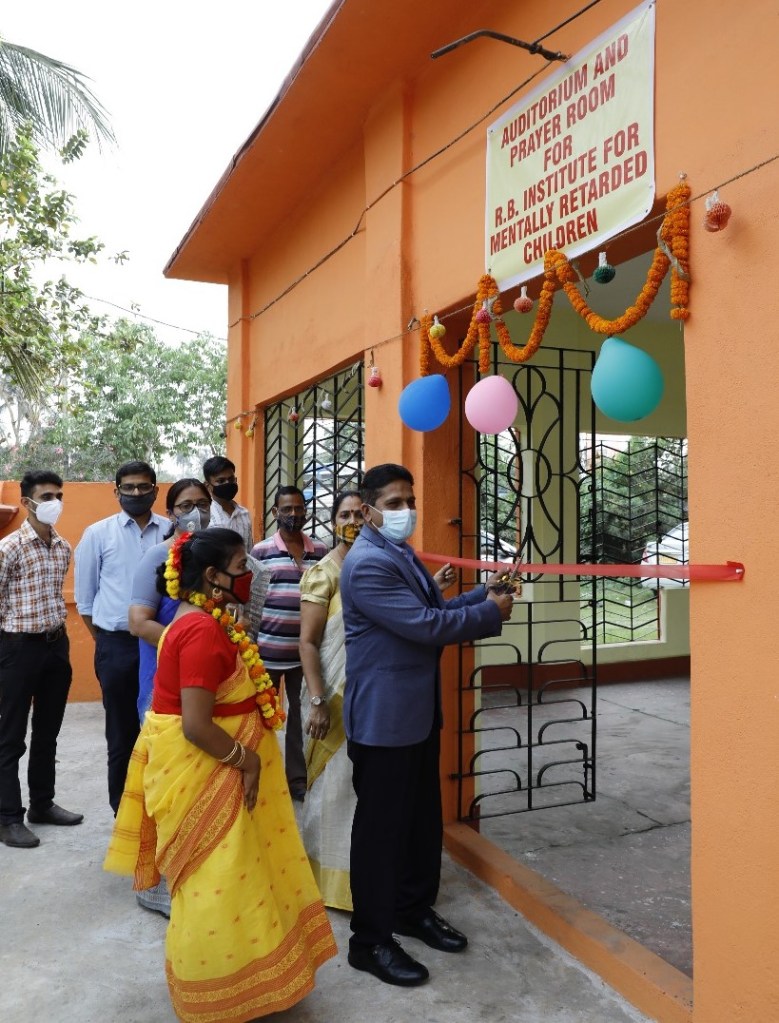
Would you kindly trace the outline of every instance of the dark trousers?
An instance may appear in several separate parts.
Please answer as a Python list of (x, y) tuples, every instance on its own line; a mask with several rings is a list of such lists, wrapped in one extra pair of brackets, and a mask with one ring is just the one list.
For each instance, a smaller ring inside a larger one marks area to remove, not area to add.
[(442, 848), (442, 818), (439, 773), (440, 732), (436, 727), (423, 743), (400, 747), (378, 747), (349, 742), (347, 748), (353, 764), (353, 780), (357, 801), (352, 830), (350, 876), (354, 911), (351, 919), (352, 941), (357, 944), (371, 945), (390, 941), (397, 922), (401, 919), (418, 917), (435, 903), (439, 889)]
[(301, 710), (301, 690), (303, 683), (303, 674), (302, 665), (295, 668), (278, 670), (267, 668), (268, 673), (277, 689), (283, 676), (287, 702), (287, 718), (285, 728), (285, 771), (288, 785), (291, 791), (305, 792), (307, 785), (307, 773), (303, 749)]
[(25, 751), (28, 721), (32, 705), (32, 720), (28, 774), (30, 807), (35, 810), (46, 810), (52, 805), (55, 792), (55, 764), (57, 741), (63, 719), (72, 676), (67, 635), (63, 632), (62, 636), (51, 644), (36, 636), (0, 634), (0, 825), (23, 821), (25, 809), (22, 803), (19, 775), (19, 762)]
[(132, 751), (140, 729), (137, 706), (139, 690), (139, 641), (128, 632), (97, 630), (94, 665), (96, 674), (100, 683), (105, 714), (105, 733), (108, 757), (108, 782), (109, 802), (116, 815), (124, 788), (127, 769)]

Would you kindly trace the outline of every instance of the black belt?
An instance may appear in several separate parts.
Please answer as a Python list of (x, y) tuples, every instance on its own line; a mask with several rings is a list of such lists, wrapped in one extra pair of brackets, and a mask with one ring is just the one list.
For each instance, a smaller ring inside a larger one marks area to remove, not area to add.
[(24, 640), (40, 640), (49, 643), (54, 643), (66, 635), (66, 626), (63, 624), (53, 630), (45, 632), (37, 632), (33, 633), (27, 632), (3, 632), (2, 635), (5, 638), (19, 641)]

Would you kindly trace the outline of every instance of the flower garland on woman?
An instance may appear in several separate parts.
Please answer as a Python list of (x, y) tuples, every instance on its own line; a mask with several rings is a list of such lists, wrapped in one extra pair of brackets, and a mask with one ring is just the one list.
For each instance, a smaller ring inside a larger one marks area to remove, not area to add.
[(286, 718), (279, 695), (264, 667), (257, 644), (249, 639), (242, 624), (236, 621), (233, 615), (218, 606), (218, 602), (199, 591), (183, 591), (180, 586), (181, 566), (181, 546), (193, 537), (191, 533), (183, 533), (171, 546), (165, 566), (164, 575), (167, 593), (172, 599), (185, 600), (208, 613), (222, 626), (231, 642), (236, 645), (257, 691), (257, 702), (265, 727), (276, 730), (281, 728)]

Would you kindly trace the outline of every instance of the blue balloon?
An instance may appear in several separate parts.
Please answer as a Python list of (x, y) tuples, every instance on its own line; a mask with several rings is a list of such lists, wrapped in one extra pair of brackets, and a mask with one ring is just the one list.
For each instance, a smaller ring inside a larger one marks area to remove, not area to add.
[(406, 386), (400, 394), (398, 408), (401, 419), (405, 425), (411, 429), (423, 432), (435, 430), (445, 422), (450, 410), (451, 400), (448, 383), (445, 377), (439, 373), (417, 379)]
[(643, 418), (655, 410), (663, 395), (664, 382), (661, 370), (656, 361), (647, 353), (617, 337), (610, 337), (604, 341), (591, 378), (591, 388), (593, 400), (600, 411), (614, 420), (630, 422)]

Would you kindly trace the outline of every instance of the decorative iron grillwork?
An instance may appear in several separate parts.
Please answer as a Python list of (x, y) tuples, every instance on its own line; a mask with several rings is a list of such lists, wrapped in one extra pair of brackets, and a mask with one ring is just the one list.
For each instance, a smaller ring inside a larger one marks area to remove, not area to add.
[(358, 487), (364, 470), (363, 365), (359, 362), (278, 403), (266, 407), (264, 412), (265, 436), (264, 520), (266, 533), (273, 530), (272, 509), (278, 487), (295, 484), (303, 491), (311, 518), (306, 528), (309, 533), (327, 543), (331, 542), (330, 514), (334, 495), (341, 490)]
[[(460, 819), (470, 821), (595, 799), (596, 705), (596, 648), (594, 634), (587, 638), (580, 619), (580, 585), (577, 579), (561, 576), (523, 576), (522, 593), (500, 643), (482, 641), (473, 647), (476, 665), (470, 673), (463, 670), (469, 648), (461, 647), (458, 790)], [(517, 368), (501, 366), (520, 398), (520, 425), (499, 435), (475, 437), (461, 416), (461, 509), (476, 507), (477, 532), (462, 531), (461, 552), (468, 554), (474, 546), (485, 559), (556, 563), (577, 561), (579, 546), (579, 509), (581, 488), (590, 484), (592, 459), (584, 458), (579, 436), (588, 436), (590, 450), (594, 443), (594, 412), (589, 385), (595, 355), (590, 352), (547, 348), (530, 363)], [(461, 382), (474, 368), (466, 365), (461, 372)], [(498, 372), (497, 345), (492, 359)]]
[[(620, 444), (596, 438), (588, 479), (582, 489), (580, 559), (585, 562), (639, 564), (648, 544), (659, 544), (668, 532), (681, 526), (686, 536), (687, 508), (687, 441), (679, 438), (625, 437)], [(656, 640), (660, 638), (660, 621), (657, 597), (660, 588), (657, 580), (625, 579), (582, 579), (582, 620), (588, 630), (595, 630), (598, 643)], [(679, 563), (687, 563), (685, 543), (679, 545)]]

